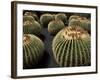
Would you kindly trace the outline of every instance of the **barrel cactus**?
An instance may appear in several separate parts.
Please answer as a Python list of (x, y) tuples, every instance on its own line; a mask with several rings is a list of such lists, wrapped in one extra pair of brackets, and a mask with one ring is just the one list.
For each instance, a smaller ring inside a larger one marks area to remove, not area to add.
[(50, 21), (52, 21), (54, 18), (51, 14), (47, 13), (46, 14), (42, 14), (40, 18), (40, 22), (43, 27), (47, 27)]
[(24, 15), (23, 18), (23, 22), (28, 21), (26, 20), (33, 21), (35, 20), (32, 16), (28, 15)]
[(91, 21), (85, 18), (84, 20), (84, 18), (80, 20), (81, 24), (81, 27), (88, 31), (90, 34), (91, 32)]
[(55, 19), (59, 20), (57, 19), (59, 19), (63, 21), (65, 25), (66, 23), (67, 25), (67, 16), (63, 13), (58, 13), (55, 17)]
[(28, 34), (24, 34), (23, 39), (23, 62), (24, 68), (27, 68), (34, 67), (38, 64), (41, 59), (43, 55), (44, 48), (44, 44), (39, 38), (34, 35)]
[(71, 19), (69, 23), (69, 26), (75, 26), (73, 27), (78, 26), (79, 26), (86, 30), (90, 33), (91, 31), (91, 21), (89, 20), (85, 17), (80, 17), (76, 19)]
[(69, 26), (73, 26), (71, 27), (75, 26), (73, 27), (77, 26), (81, 26), (81, 23), (79, 19), (72, 19), (72, 21), (71, 19), (68, 25)]
[(38, 15), (37, 17), (36, 13), (32, 12), (25, 12), (25, 14), (23, 15), (28, 16), (32, 16), (37, 22), (39, 20)]
[(48, 25), (48, 31), (52, 34), (54, 35), (58, 33), (61, 29), (65, 27), (64, 23), (60, 20), (55, 20), (51, 21)]
[(71, 15), (69, 18), (69, 22), (73, 19), (77, 19), (81, 17), (77, 15)]
[(30, 21), (28, 20), (24, 22), (23, 25), (23, 33), (26, 34), (33, 34), (37, 35), (40, 34), (42, 28), (40, 24), (36, 21)]
[(80, 27), (67, 27), (63, 29), (59, 32), (57, 34), (54, 38), (52, 45), (52, 48), (55, 59), (60, 66), (64, 67), (68, 67), (83, 66), (89, 66), (91, 65), (91, 61), (90, 61), (91, 59), (90, 52), (91, 54), (90, 50), (91, 46), (90, 48), (91, 43), (90, 36), (87, 32), (88, 31), (86, 31)]

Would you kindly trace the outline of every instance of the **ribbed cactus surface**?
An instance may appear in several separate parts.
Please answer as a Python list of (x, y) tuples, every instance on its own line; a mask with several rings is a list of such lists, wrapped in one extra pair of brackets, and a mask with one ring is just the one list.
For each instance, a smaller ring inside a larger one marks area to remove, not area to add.
[(81, 16), (75, 15), (71, 15), (69, 18), (69, 22), (73, 19), (77, 19)]
[(32, 16), (28, 15), (24, 15), (23, 18), (23, 22), (27, 21), (27, 20), (32, 22), (33, 21), (35, 20)]
[(86, 30), (90, 33), (91, 33), (91, 21), (87, 19), (82, 19), (80, 20), (81, 24), (80, 26)]
[(91, 65), (91, 57), (90, 52), (91, 54), (90, 49), (91, 48), (90, 45), (91, 45), (90, 36), (87, 32), (87, 31), (84, 30), (80, 27), (68, 27), (61, 30), (61, 31), (57, 33), (57, 34), (54, 38), (52, 45), (53, 52), (55, 59), (60, 66), (64, 67), (68, 67), (71, 66), (69, 67), (80, 66), (87, 66)]
[(68, 26), (72, 26), (73, 27), (77, 26), (81, 26), (81, 21), (78, 19), (71, 19)]
[(67, 22), (67, 16), (63, 13), (58, 13), (55, 17), (55, 19), (59, 20), (59, 19), (63, 21), (65, 25)]
[(39, 61), (42, 57), (44, 49), (44, 44), (39, 38), (34, 35), (28, 34), (24, 34), (23, 39), (23, 57), (24, 67), (32, 67), (33, 65), (33, 67), (38, 64)]
[(41, 15), (40, 20), (41, 25), (44, 27), (48, 27), (49, 22), (53, 20), (54, 19), (53, 15), (52, 15), (48, 13)]
[(62, 29), (65, 27), (64, 23), (60, 20), (55, 20), (51, 21), (48, 25), (48, 30), (51, 34), (55, 35), (56, 34)]
[(40, 21), (39, 20), (38, 16), (34, 13), (30, 12), (25, 12), (24, 16), (32, 16), (36, 21)]
[(40, 24), (36, 21), (30, 21), (28, 20), (24, 22), (23, 25), (23, 33), (26, 34), (33, 34), (38, 35), (41, 31), (42, 28)]
[(76, 19), (72, 17), (72, 19), (70, 18), (69, 22), (69, 26), (75, 26), (73, 27), (78, 26), (79, 26), (86, 30), (90, 33), (91, 31), (91, 21), (84, 17), (77, 17)]

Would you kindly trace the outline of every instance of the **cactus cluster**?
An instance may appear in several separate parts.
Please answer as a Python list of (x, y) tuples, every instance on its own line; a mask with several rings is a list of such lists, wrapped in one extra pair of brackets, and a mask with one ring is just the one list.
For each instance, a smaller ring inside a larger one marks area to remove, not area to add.
[(43, 55), (44, 49), (44, 44), (40, 38), (38, 36), (41, 32), (42, 28), (39, 22), (37, 21), (39, 20), (37, 15), (33, 13), (29, 12), (25, 12), (25, 14), (23, 16), (23, 68), (27, 69), (26, 68), (36, 67), (39, 62), (41, 59)]
[(91, 64), (90, 59), (91, 61), (90, 56), (90, 44), (91, 46), (90, 42), (91, 43), (90, 39), (90, 35), (84, 30), (80, 27), (68, 27), (66, 28), (65, 28), (58, 33), (55, 37), (53, 41), (52, 47), (54, 56), (57, 62), (60, 66), (66, 66), (64, 67), (68, 66), (67, 67), (71, 66), (69, 67), (76, 66), (84, 66), (82, 65), (89, 66)]
[[(59, 12), (50, 12), (52, 13), (46, 12), (42, 12), (36, 11), (38, 12), (30, 11), (26, 11), (23, 15), (23, 60), (23, 64), (26, 70), (26, 68), (28, 68), (32, 67), (33, 68), (38, 65), (40, 61), (44, 58), (43, 56), (45, 55), (45, 51), (48, 51), (46, 52), (51, 54), (48, 54), (52, 56), (49, 56), (55, 58), (55, 62), (56, 62), (58, 66), (66, 67), (83, 66), (90, 66), (91, 64), (91, 34), (90, 36), (91, 30), (91, 21), (89, 20), (90, 18), (85, 17), (76, 15), (72, 15), (75, 13), (67, 13), (67, 14)], [(47, 49), (45, 49), (43, 48), (46, 46), (51, 47)], [(49, 42), (51, 43), (52, 41), (52, 44), (48, 44)], [(42, 38), (45, 37), (45, 39)], [(41, 36), (42, 35), (44, 36)]]
[(34, 35), (28, 34), (24, 34), (23, 39), (23, 55), (24, 61), (23, 59), (24, 63), (24, 67), (29, 67), (37, 65), (39, 61), (42, 57), (43, 56), (44, 44), (39, 38)]
[(57, 32), (61, 30), (61, 29), (65, 27), (65, 25), (67, 22), (67, 16), (63, 13), (53, 14), (45, 13), (41, 15), (40, 18), (40, 22), (43, 27), (47, 27), (49, 32), (51, 32), (49, 33), (54, 35), (58, 33)]

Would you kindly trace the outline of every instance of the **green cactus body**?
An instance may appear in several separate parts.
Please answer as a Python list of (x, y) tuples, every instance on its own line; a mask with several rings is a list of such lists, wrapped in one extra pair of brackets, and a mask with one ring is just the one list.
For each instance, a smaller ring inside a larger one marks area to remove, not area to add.
[(28, 68), (33, 67), (37, 65), (41, 59), (43, 55), (44, 48), (44, 44), (39, 38), (34, 35), (28, 34), (24, 34), (23, 39), (23, 62), (24, 68)]
[(63, 67), (67, 67), (82, 66), (90, 66), (91, 64), (90, 59), (91, 61), (90, 50), (90, 44), (91, 46), (90, 36), (87, 32), (80, 27), (68, 27), (61, 30), (61, 31), (57, 33), (57, 34), (54, 38), (52, 45), (53, 53), (56, 60), (59, 65)]
[(26, 20), (33, 21), (35, 20), (32, 16), (28, 15), (24, 15), (23, 18), (23, 22), (28, 21)]
[(81, 23), (79, 19), (71, 19), (68, 26), (74, 27), (77, 26), (81, 26)]
[(48, 31), (52, 34), (54, 35), (58, 33), (61, 29), (65, 27), (64, 23), (60, 20), (55, 20), (51, 21), (48, 25)]
[(69, 22), (73, 19), (77, 19), (81, 16), (75, 15), (73, 15), (69, 17)]
[(39, 20), (38, 16), (34, 13), (30, 12), (25, 12), (24, 16), (32, 16), (36, 21), (40, 21)]
[(91, 21), (87, 19), (82, 19), (80, 20), (81, 24), (81, 27), (88, 31), (90, 34), (91, 30)]
[(32, 21), (32, 22), (28, 20), (24, 22), (23, 25), (23, 30), (24, 34), (33, 34), (37, 35), (40, 34), (42, 28), (40, 24), (36, 21)]
[(63, 13), (58, 13), (55, 17), (55, 19), (59, 20), (59, 19), (63, 21), (65, 25), (66, 23), (67, 25), (67, 16)]
[(74, 26), (79, 26), (86, 30), (90, 33), (91, 31), (91, 23), (87, 18), (83, 17), (80, 17), (76, 19), (71, 19), (69, 23), (69, 27), (70, 26), (74, 27), (72, 26), (76, 27)]
[(48, 13), (41, 15), (40, 20), (41, 25), (44, 27), (48, 27), (49, 22), (53, 20), (55, 18), (50, 14), (49, 13), (47, 14)]

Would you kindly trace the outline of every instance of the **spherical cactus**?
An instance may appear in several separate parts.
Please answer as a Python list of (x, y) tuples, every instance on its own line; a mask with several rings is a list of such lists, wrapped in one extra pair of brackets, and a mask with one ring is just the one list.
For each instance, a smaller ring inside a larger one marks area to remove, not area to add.
[(52, 34), (54, 35), (58, 33), (61, 29), (65, 27), (64, 23), (60, 20), (55, 20), (51, 21), (48, 25), (48, 31)]
[(67, 67), (82, 66), (90, 66), (91, 64), (90, 48), (91, 43), (90, 36), (87, 32), (88, 31), (86, 31), (80, 27), (67, 27), (63, 29), (59, 32), (57, 34), (54, 38), (52, 45), (53, 53), (56, 60), (59, 65), (63, 67)]
[(79, 26), (86, 30), (90, 33), (91, 31), (91, 23), (89, 19), (88, 21), (88, 19), (84, 17), (80, 17), (76, 19), (71, 19), (69, 23), (69, 27), (70, 26), (74, 27), (72, 26), (76, 27), (74, 26)]
[(40, 34), (40, 33), (42, 29), (41, 25), (36, 21), (32, 21), (32, 22), (28, 20), (24, 22), (23, 25), (23, 33), (26, 34), (33, 34), (37, 35)]
[(63, 21), (65, 25), (66, 23), (67, 25), (67, 16), (63, 13), (58, 13), (55, 17), (55, 19), (59, 20), (57, 19), (59, 19)]
[(31, 12), (25, 12), (25, 14), (23, 15), (27, 16), (31, 16), (37, 21), (39, 21), (39, 19), (37, 15), (35, 13)]
[(35, 20), (32, 16), (28, 15), (24, 15), (23, 18), (23, 22), (28, 21), (26, 20), (33, 21)]
[(47, 14), (48, 13), (41, 15), (40, 20), (40, 22), (43, 27), (47, 27), (50, 21), (51, 21), (55, 18), (50, 14), (49, 13)]
[(73, 27), (74, 25), (74, 27), (77, 26), (81, 26), (81, 23), (79, 19), (71, 19), (68, 25), (69, 26)]
[(28, 68), (37, 66), (37, 65), (41, 59), (43, 55), (44, 48), (44, 44), (39, 38), (34, 35), (28, 34), (24, 34), (23, 39), (23, 62), (24, 68)]
[(84, 20), (84, 18), (80, 20), (81, 24), (80, 26), (86, 30), (90, 33), (91, 33), (91, 21), (85, 18)]
[(69, 22), (73, 19), (77, 19), (81, 17), (77, 15), (71, 15), (69, 18)]

